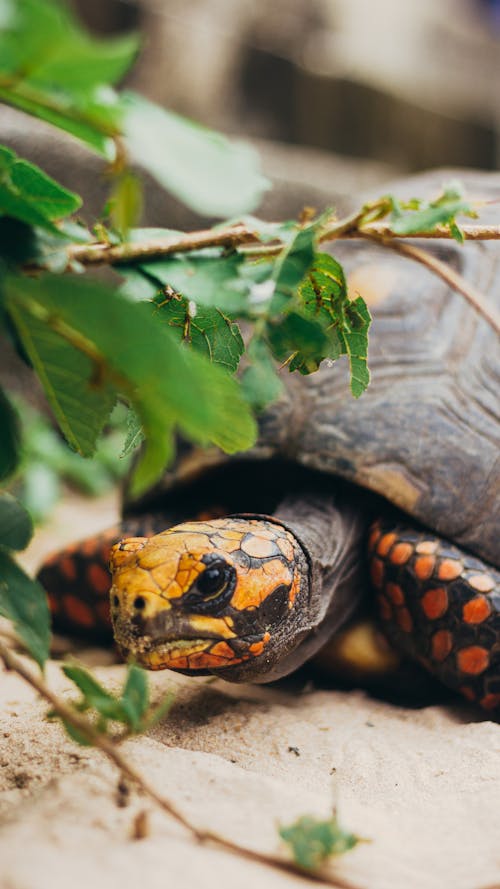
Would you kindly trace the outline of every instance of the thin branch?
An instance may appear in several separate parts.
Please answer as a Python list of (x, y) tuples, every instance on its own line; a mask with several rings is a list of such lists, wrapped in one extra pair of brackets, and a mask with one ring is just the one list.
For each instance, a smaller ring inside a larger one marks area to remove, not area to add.
[(424, 265), (442, 279), (452, 288), (463, 296), (475, 310), (479, 314), (486, 319), (493, 329), (500, 335), (500, 314), (494, 305), (486, 299), (482, 293), (469, 283), (457, 272), (452, 267), (428, 252), (416, 246), (402, 243), (396, 240), (382, 239), (366, 231), (363, 236)]
[(0, 638), (0, 658), (4, 663), (6, 668), (18, 674), (46, 700), (61, 719), (68, 723), (84, 737), (90, 745), (97, 748), (108, 757), (124, 776), (132, 782), (164, 811), (185, 828), (198, 843), (210, 843), (252, 861), (341, 889), (361, 889), (343, 878), (330, 876), (326, 873), (303, 871), (291, 861), (253, 850), (227, 839), (211, 830), (198, 828), (189, 821), (171, 801), (159, 794), (156, 790), (117, 748), (116, 744), (108, 736), (98, 733), (85, 717), (81, 715), (52, 692), (42, 678), (27, 668), (23, 660), (12, 651)]

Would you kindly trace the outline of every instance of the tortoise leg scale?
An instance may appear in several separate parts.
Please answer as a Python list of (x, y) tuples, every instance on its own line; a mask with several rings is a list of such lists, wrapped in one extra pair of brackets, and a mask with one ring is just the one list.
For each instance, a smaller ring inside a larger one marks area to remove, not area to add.
[(500, 718), (500, 573), (476, 558), (428, 532), (382, 520), (375, 523), (369, 535), (369, 553), (371, 581), (377, 593), (377, 602), (383, 631), (396, 647), (418, 661), (446, 685), (479, 704), (493, 716)]

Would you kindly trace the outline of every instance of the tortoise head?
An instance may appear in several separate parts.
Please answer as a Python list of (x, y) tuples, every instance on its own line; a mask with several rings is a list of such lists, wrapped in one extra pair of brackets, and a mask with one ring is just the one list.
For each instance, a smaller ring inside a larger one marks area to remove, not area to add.
[(192, 673), (220, 672), (228, 679), (255, 678), (255, 674), (263, 673), (301, 639), (302, 634), (294, 632), (294, 625), (301, 626), (296, 616), (300, 598), (307, 594), (308, 580), (304, 554), (294, 535), (279, 523), (265, 518), (235, 517), (204, 522), (183, 523), (153, 537), (125, 539), (113, 547), (110, 566), (112, 571), (111, 608), (115, 637), (123, 653), (153, 671), (168, 668)]

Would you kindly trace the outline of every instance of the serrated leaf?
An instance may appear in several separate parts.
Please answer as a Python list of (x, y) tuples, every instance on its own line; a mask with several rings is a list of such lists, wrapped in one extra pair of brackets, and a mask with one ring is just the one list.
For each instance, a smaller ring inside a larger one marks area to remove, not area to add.
[(370, 375), (367, 363), (368, 341), (368, 332), (371, 322), (371, 317), (365, 302), (359, 295), (355, 300), (352, 301), (346, 311), (346, 325), (337, 333), (342, 340), (346, 351), (349, 357), (351, 378), (351, 394), (356, 398), (360, 397), (369, 384)]
[(10, 557), (7, 553), (0, 550), (0, 614), (13, 622), (16, 631), (30, 654), (42, 669), (49, 654), (50, 626), (50, 616), (45, 592), (38, 582), (28, 577), (24, 572)]
[(409, 234), (428, 231), (432, 231), (436, 226), (448, 223), (453, 220), (458, 213), (468, 212), (470, 208), (468, 204), (462, 201), (457, 201), (447, 204), (440, 204), (437, 206), (430, 206), (420, 210), (414, 211), (408, 214), (403, 214), (393, 222), (393, 230), (398, 234)]
[(256, 432), (255, 422), (234, 380), (195, 352), (181, 347), (166, 326), (158, 324), (155, 307), (151, 303), (134, 302), (122, 294), (92, 280), (80, 278), (69, 279), (47, 275), (35, 281), (11, 277), (7, 280), (6, 290), (9, 307), (15, 306), (17, 315), (29, 314), (40, 322), (83, 350), (90, 350), (99, 366), (100, 381), (110, 380), (133, 406), (141, 420), (147, 441), (145, 451), (134, 478), (133, 494), (155, 482), (172, 452), (173, 427), (178, 425), (187, 437), (200, 443), (213, 442), (228, 452), (240, 451), (253, 443)]
[(270, 316), (279, 314), (286, 309), (291, 300), (296, 294), (298, 289), (309, 270), (314, 260), (314, 246), (319, 220), (298, 231), (293, 239), (276, 263), (273, 274), (274, 284), (274, 291), (270, 305)]
[(232, 373), (236, 371), (244, 346), (238, 324), (225, 316), (219, 309), (193, 304), (186, 297), (164, 296), (160, 295), (154, 298), (158, 309), (158, 317), (161, 322), (167, 324), (177, 338), (208, 358), (211, 362), (222, 366)]
[(0, 547), (19, 551), (24, 549), (28, 545), (33, 533), (33, 524), (30, 515), (14, 497), (8, 493), (4, 492), (0, 494)]
[(124, 125), (127, 148), (134, 161), (147, 170), (164, 187), (191, 208), (202, 215), (226, 217), (251, 210), (258, 204), (268, 183), (259, 171), (256, 153), (250, 147), (227, 139), (223, 136), (161, 107), (130, 91), (124, 98), (125, 115)]
[(268, 346), (264, 340), (255, 336), (250, 342), (247, 351), (247, 357), (251, 363), (249, 367), (244, 370), (241, 381), (243, 392), (249, 402), (258, 412), (277, 399), (283, 390), (283, 385), (277, 374), (277, 370)]
[(45, 228), (56, 235), (60, 234), (53, 221), (76, 211), (82, 204), (81, 198), (60, 185), (35, 165), (17, 157), (10, 149), (0, 146), (0, 215), (8, 216), (34, 226)]
[(16, 412), (1, 388), (0, 389), (0, 427), (1, 431), (0, 440), (0, 480), (3, 480), (12, 474), (18, 465), (20, 454), (20, 433), (19, 420)]
[[(187, 255), (175, 254), (170, 257), (140, 264), (140, 268), (151, 278), (158, 281), (159, 285), (168, 286), (188, 299), (205, 306), (214, 306), (231, 313), (241, 312), (246, 308), (249, 288), (239, 273), (244, 263), (244, 257), (235, 252), (226, 254), (217, 247), (202, 251), (194, 251)], [(123, 268), (122, 273), (127, 277), (127, 269)]]
[(298, 370), (302, 373), (308, 374), (317, 370), (322, 359), (328, 354), (329, 344), (329, 339), (319, 323), (295, 312), (291, 312), (278, 321), (267, 325), (267, 335), (274, 357), (282, 362), (292, 357), (288, 367), (290, 371)]
[(281, 826), (278, 831), (282, 839), (290, 846), (294, 860), (298, 866), (306, 870), (313, 871), (317, 870), (329, 857), (343, 854), (355, 847), (360, 840), (355, 835), (341, 828), (335, 815), (331, 819), (321, 820), (311, 816), (302, 816), (294, 823), (288, 826)]
[[(95, 367), (89, 358), (66, 341), (47, 324), (47, 319), (25, 309), (16, 298), (6, 298), (6, 306), (25, 349), (39, 377), (58, 423), (69, 444), (82, 456), (90, 456), (94, 453), (97, 441), (116, 399), (116, 392), (107, 380), (95, 380)], [(29, 283), (20, 278), (17, 284), (20, 294)], [(36, 282), (29, 281), (30, 292), (37, 292)], [(67, 293), (72, 286), (68, 281), (63, 289)]]

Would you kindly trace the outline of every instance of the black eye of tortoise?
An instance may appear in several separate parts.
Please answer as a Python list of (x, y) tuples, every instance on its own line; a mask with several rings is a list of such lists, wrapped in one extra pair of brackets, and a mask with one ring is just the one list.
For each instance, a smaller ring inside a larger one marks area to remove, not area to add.
[(236, 570), (221, 558), (217, 557), (208, 563), (204, 571), (199, 575), (197, 580), (183, 599), (182, 607), (190, 611), (215, 613), (226, 605), (232, 597), (236, 584)]

